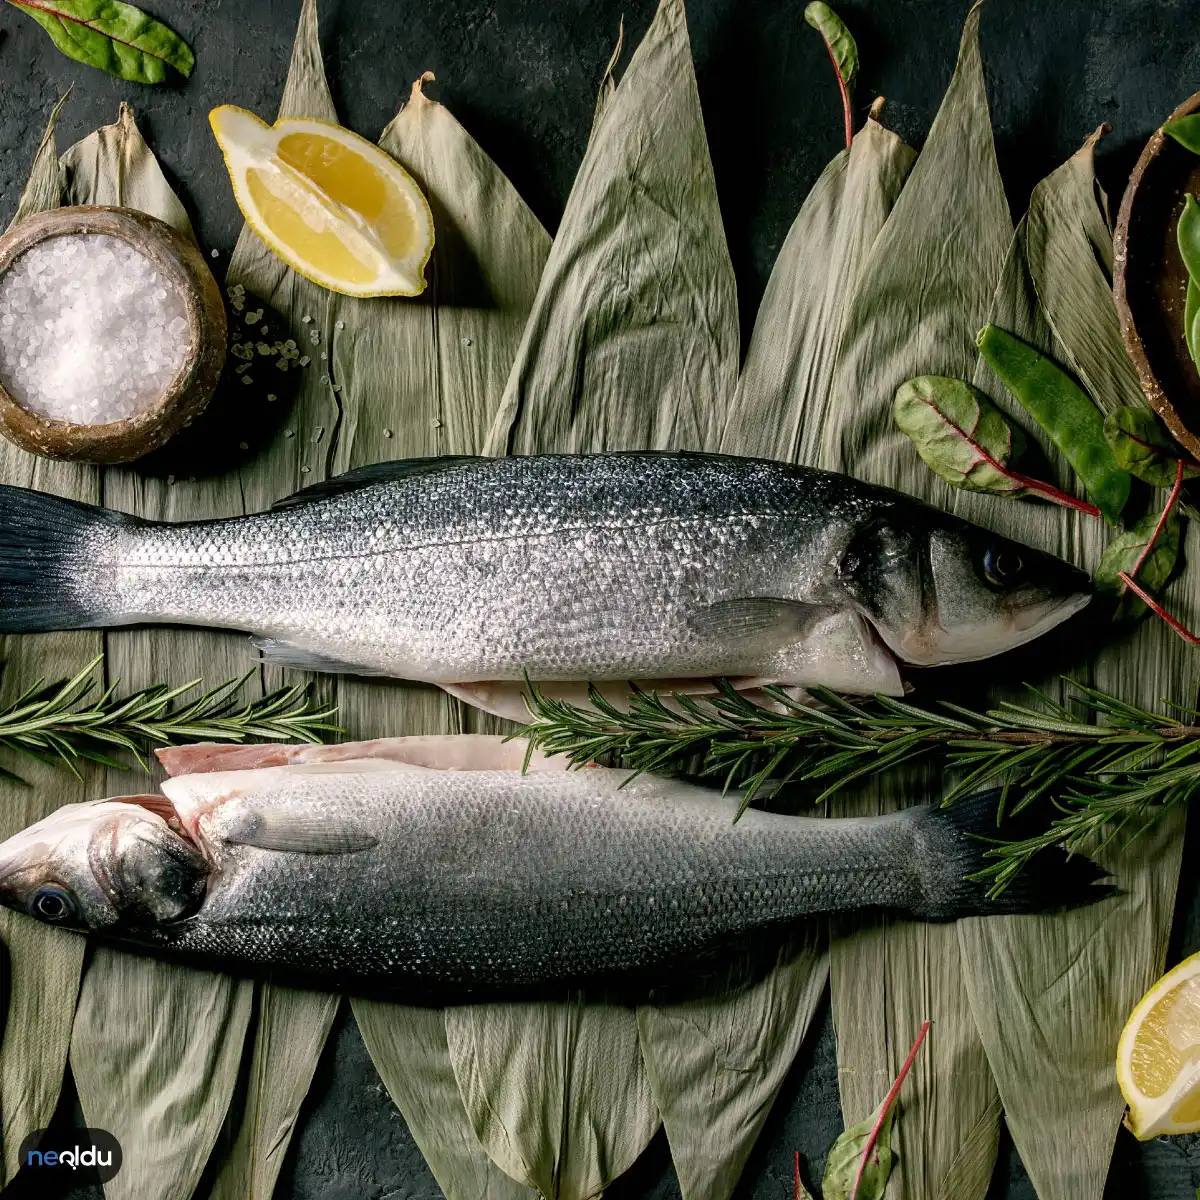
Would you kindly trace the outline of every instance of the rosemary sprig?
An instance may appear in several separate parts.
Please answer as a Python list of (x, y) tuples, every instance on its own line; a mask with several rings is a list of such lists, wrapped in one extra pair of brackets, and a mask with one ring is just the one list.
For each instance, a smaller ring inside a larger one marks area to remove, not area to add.
[[(127, 750), (143, 767), (152, 748), (200, 740), (230, 742), (257, 740), (320, 742), (325, 735), (341, 731), (330, 722), (337, 709), (316, 704), (307, 685), (293, 685), (239, 705), (238, 692), (254, 672), (194, 696), (200, 679), (172, 687), (160, 683), (118, 699), (116, 682), (97, 692), (96, 670), (103, 658), (97, 657), (72, 678), (48, 686), (40, 679), (0, 712), (0, 746), (43, 762), (65, 765), (78, 775), (77, 762), (88, 761), (118, 768), (123, 765), (112, 753)], [(19, 775), (0, 767), (0, 775), (20, 782)]]
[(1136, 826), (1163, 809), (1189, 801), (1200, 786), (1200, 724), (1186, 723), (1200, 713), (1179, 709), (1182, 718), (1133, 706), (1103, 692), (1067, 679), (1075, 712), (1031, 687), (1037, 706), (1007, 702), (980, 713), (946, 701), (923, 707), (885, 696), (855, 700), (818, 688), (809, 689), (813, 702), (798, 702), (780, 688), (765, 689), (779, 712), (754, 702), (721, 681), (715, 694), (704, 698), (650, 693), (631, 685), (628, 712), (617, 708), (592, 688), (590, 710), (548, 697), (530, 684), (530, 721), (520, 731), (536, 749), (565, 755), (577, 766), (605, 756), (636, 773), (658, 770), (692, 770), (744, 789), (739, 815), (769, 780), (810, 784), (815, 805), (857, 780), (877, 776), (918, 759), (939, 757), (955, 779), (942, 801), (947, 804), (986, 786), (1002, 787), (1001, 815), (1019, 813), (1041, 800), (1058, 813), (1040, 835), (999, 842), (987, 853), (996, 861), (984, 871), (998, 893), (1037, 852), (1052, 846), (1091, 850), (1129, 825)]

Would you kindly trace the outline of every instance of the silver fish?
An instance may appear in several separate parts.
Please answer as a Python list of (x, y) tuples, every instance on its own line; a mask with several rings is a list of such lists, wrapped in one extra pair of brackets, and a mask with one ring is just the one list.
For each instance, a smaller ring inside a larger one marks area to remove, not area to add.
[(490, 737), (395, 739), (335, 748), (196, 748), (166, 758), (171, 768), (196, 771), (164, 781), (161, 795), (119, 798), (66, 806), (0, 845), (0, 902), (52, 924), (77, 929), (124, 948), (238, 973), (273, 973), (344, 991), (388, 989), (446, 999), (538, 993), (547, 988), (670, 975), (681, 965), (816, 914), (883, 909), (926, 921), (1051, 908), (1102, 896), (1098, 869), (1086, 859), (1054, 853), (1050, 870), (1029, 868), (1000, 898), (988, 899), (985, 884), (966, 878), (983, 865), (987, 843), (972, 835), (995, 827), (995, 795), (945, 808), (922, 806), (886, 816), (860, 819), (795, 818), (751, 810), (734, 824), (737, 798), (667, 779), (606, 770), (563, 771), (561, 760), (536, 760), (530, 773), (520, 772), (521, 747)]
[(903, 693), (897, 662), (927, 666), (980, 659), (1026, 643), (1080, 610), (1090, 599), (1087, 576), (1059, 559), (999, 537), (906, 496), (840, 475), (760, 460), (686, 454), (616, 453), (602, 455), (420, 460), (365, 468), (297, 493), (267, 513), (227, 520), (158, 524), (16, 488), (0, 487), (0, 633), (165, 622), (236, 629), (254, 633), (265, 658), (283, 665), (429, 681), (497, 710), (526, 674), (535, 681), (693, 681), (727, 677), (751, 684), (822, 685), (852, 693)]

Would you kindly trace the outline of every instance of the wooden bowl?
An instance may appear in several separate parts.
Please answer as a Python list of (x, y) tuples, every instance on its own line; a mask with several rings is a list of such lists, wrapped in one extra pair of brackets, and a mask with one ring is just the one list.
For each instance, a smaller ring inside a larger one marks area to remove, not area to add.
[(130, 461), (158, 448), (202, 413), (216, 386), (225, 362), (227, 336), (225, 312), (219, 289), (198, 248), (164, 222), (134, 209), (94, 206), (78, 206), (55, 209), (27, 218), (0, 239), (0, 277), (25, 250), (47, 239), (71, 234), (106, 234), (125, 241), (153, 263), (183, 299), (189, 331), (188, 344), (179, 370), (152, 407), (131, 417), (104, 424), (79, 424), (48, 419), (28, 410), (0, 384), (0, 432), (23, 449), (48, 458), (104, 464)]
[[(1164, 134), (1161, 127), (1150, 138), (1139, 157), (1122, 198), (1114, 241), (1114, 292), (1123, 339), (1146, 396), (1174, 436), (1195, 458), (1200, 455), (1200, 375), (1189, 355), (1182, 326), (1188, 278), (1176, 241), (1176, 227), (1187, 193), (1200, 193), (1200, 158)], [(1171, 119), (1200, 110), (1200, 91), (1172, 112)]]

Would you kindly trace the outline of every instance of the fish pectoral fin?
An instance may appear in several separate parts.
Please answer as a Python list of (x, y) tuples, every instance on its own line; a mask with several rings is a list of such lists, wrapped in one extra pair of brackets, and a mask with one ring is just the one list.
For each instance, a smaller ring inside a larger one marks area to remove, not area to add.
[(703, 636), (730, 642), (745, 640), (774, 645), (784, 645), (802, 638), (815, 622), (828, 615), (832, 609), (828, 606), (768, 597), (740, 597), (717, 602), (693, 613), (688, 622), (694, 632)]
[(225, 841), (274, 851), (315, 854), (343, 854), (360, 852), (378, 845), (378, 838), (348, 819), (294, 814), (281, 809), (247, 808), (240, 814), (238, 820), (222, 834)]
[(282, 640), (264, 637), (251, 639), (263, 662), (276, 666), (307, 670), (316, 672), (368, 676), (386, 676), (387, 672), (377, 668), (352, 663)]

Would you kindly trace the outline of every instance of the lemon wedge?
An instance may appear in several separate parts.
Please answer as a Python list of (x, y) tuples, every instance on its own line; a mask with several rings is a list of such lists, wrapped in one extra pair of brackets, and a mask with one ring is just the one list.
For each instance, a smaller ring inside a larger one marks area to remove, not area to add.
[(225, 159), (237, 202), (248, 224), (281, 260), (312, 281), (335, 292), (360, 297), (419, 294), (425, 289), (424, 269), (433, 248), (434, 228), (428, 202), (411, 175), (378, 147), (339, 125), (313, 119), (287, 118), (269, 126), (249, 111), (228, 104), (211, 110), (209, 121)]
[(1162, 977), (1134, 1009), (1121, 1035), (1117, 1057), (1117, 1079), (1129, 1109), (1125, 1123), (1138, 1139), (1147, 1140), (1161, 1135), (1200, 1131), (1200, 954), (1194, 954)]

